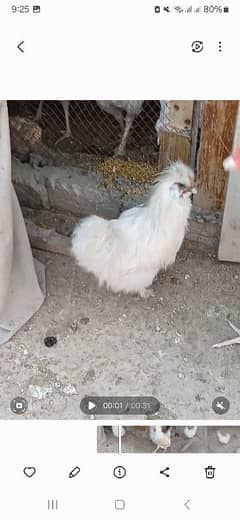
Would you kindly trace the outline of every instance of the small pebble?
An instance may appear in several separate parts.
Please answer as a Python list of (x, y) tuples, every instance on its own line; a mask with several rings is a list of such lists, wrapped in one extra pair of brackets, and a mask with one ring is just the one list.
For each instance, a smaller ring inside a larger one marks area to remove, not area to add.
[(157, 326), (155, 330), (157, 331), (155, 332), (160, 332), (161, 329), (160, 326)]
[(57, 338), (54, 336), (48, 336), (44, 338), (44, 343), (46, 347), (50, 347), (54, 346), (57, 342)]
[(79, 322), (75, 321), (71, 324), (70, 329), (74, 332), (72, 333), (76, 333), (78, 328), (78, 323)]
[(162, 359), (168, 354), (166, 352), (159, 350), (158, 353), (160, 359)]
[(188, 275), (187, 273), (184, 278), (185, 278), (185, 280), (189, 279), (190, 277), (189, 273)]
[(185, 377), (183, 373), (178, 373), (178, 378), (180, 379), (184, 379)]
[(89, 323), (90, 319), (88, 317), (84, 317), (80, 319), (79, 322), (80, 323), (85, 325), (85, 324)]

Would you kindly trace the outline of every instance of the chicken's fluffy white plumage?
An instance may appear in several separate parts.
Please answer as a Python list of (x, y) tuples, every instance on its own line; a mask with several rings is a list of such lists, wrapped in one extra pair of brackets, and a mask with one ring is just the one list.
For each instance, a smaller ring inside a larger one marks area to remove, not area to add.
[(157, 449), (160, 448), (165, 450), (171, 446), (171, 427), (167, 428), (168, 429), (164, 432), (162, 427), (156, 426), (150, 426), (149, 429), (149, 437), (152, 442), (157, 445)]
[(157, 179), (154, 184), (148, 201), (143, 205), (132, 208), (123, 212), (118, 219), (109, 220), (93, 215), (86, 218), (75, 228), (72, 239), (72, 253), (80, 267), (96, 276), (100, 285), (104, 284), (114, 292), (135, 293), (143, 294), (146, 289), (152, 284), (154, 278), (160, 269), (165, 269), (175, 261), (176, 255), (182, 243), (191, 209), (191, 194), (195, 192), (194, 181), (194, 172), (188, 167), (179, 161), (170, 165)]

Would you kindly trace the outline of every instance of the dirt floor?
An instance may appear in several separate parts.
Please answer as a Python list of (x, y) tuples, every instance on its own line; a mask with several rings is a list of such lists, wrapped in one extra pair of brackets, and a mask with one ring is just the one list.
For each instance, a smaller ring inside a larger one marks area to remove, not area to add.
[[(177, 427), (172, 429), (171, 436), (171, 446), (167, 449), (166, 453), (239, 453), (240, 449), (240, 427), (214, 427), (198, 427), (196, 435), (191, 440), (184, 435), (184, 427)], [(121, 445), (122, 453), (155, 453), (156, 445), (151, 440), (149, 436), (149, 432), (147, 427), (138, 427), (126, 427), (124, 435), (122, 437)], [(118, 453), (118, 440), (113, 434), (110, 428), (104, 428), (104, 434), (98, 435), (98, 453)], [(164, 451), (160, 449), (155, 454), (160, 454)], [(227, 441), (225, 445), (223, 440)], [(220, 435), (221, 442), (219, 439)]]
[[(0, 387), (0, 419), (20, 418), (10, 411), (10, 402), (13, 397), (24, 396), (28, 402), (28, 410), (24, 417), (44, 419), (56, 418), (67, 419), (85, 418), (79, 407), (80, 399), (86, 395), (153, 395), (161, 401), (159, 419), (239, 419), (240, 415), (240, 346), (227, 347), (217, 350), (211, 349), (212, 344), (235, 336), (225, 320), (230, 319), (236, 326), (240, 326), (239, 305), (240, 265), (219, 263), (213, 252), (199, 250), (195, 244), (186, 241), (175, 263), (166, 273), (161, 273), (154, 285), (154, 297), (148, 300), (141, 300), (137, 297), (110, 293), (103, 289), (99, 290), (93, 277), (80, 271), (70, 258), (39, 252), (34, 255), (46, 264), (48, 294), (45, 303), (37, 314), (12, 340), (1, 348)], [(221, 417), (213, 412), (211, 404), (214, 398), (221, 395), (230, 400), (230, 411)], [(57, 343), (51, 348), (45, 347), (44, 338), (50, 335), (57, 336)]]

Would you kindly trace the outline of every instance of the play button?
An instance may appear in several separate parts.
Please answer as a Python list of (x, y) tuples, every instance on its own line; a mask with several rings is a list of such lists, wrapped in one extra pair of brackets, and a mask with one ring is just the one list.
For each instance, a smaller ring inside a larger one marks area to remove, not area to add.
[(96, 409), (96, 404), (94, 402), (90, 401), (88, 403), (88, 410), (90, 411), (94, 409), (95, 407)]
[(95, 397), (89, 396), (87, 396), (83, 398), (80, 403), (80, 408), (84, 414), (90, 415), (92, 414), (96, 414), (98, 410), (98, 398), (94, 396)]

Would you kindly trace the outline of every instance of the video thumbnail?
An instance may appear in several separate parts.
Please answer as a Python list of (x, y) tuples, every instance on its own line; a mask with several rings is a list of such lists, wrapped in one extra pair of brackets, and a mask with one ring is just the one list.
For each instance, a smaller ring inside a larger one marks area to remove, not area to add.
[[(1, 390), (0, 419), (50, 419), (103, 418), (95, 408), (94, 400), (102, 396), (152, 398), (159, 402), (159, 410), (150, 415), (140, 406), (138, 418), (171, 419), (238, 419), (240, 412), (239, 386), (240, 344), (239, 290), (240, 286), (240, 220), (239, 101), (122, 101), (41, 101), (0, 102), (0, 233), (0, 296)], [(90, 400), (86, 414), (79, 405), (84, 398)], [(114, 407), (108, 419), (118, 416)]]
[(121, 437), (121, 453), (151, 453), (156, 454), (179, 453), (240, 453), (240, 428), (236, 426), (159, 426), (157, 424), (148, 426), (123, 426), (119, 427), (113, 426), (98, 426), (98, 453), (119, 453), (119, 437)]

